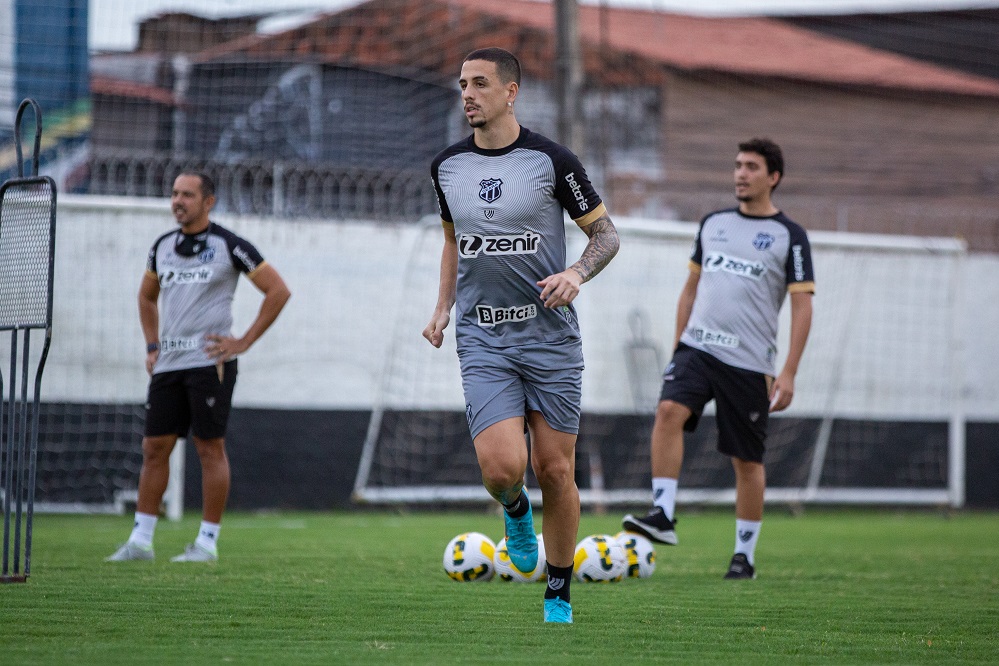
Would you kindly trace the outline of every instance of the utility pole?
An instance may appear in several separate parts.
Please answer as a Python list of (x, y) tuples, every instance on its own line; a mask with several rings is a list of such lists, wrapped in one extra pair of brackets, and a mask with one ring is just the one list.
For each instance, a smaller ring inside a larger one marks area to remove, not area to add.
[(582, 107), (580, 94), (582, 86), (583, 75), (578, 22), (578, 0), (554, 0), (555, 14), (556, 38), (555, 86), (557, 110), (557, 137), (559, 142), (580, 156), (583, 146)]

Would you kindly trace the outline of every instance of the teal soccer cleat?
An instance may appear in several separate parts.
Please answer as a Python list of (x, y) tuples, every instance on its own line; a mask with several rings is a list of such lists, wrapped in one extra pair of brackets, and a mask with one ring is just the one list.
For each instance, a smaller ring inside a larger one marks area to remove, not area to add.
[(558, 597), (544, 600), (544, 621), (547, 623), (573, 623), (571, 604)]
[[(531, 574), (538, 565), (538, 543), (533, 522), (533, 514), (531, 506), (523, 516), (516, 518), (511, 518), (505, 510), (504, 513), (507, 550), (512, 564), (516, 569), (525, 574)], [(530, 503), (525, 487), (523, 491), (523, 497)]]

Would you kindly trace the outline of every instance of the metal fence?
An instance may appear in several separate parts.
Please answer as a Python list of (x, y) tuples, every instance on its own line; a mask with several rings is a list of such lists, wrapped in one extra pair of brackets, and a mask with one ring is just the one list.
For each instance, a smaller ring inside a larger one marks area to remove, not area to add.
[(435, 199), (427, 170), (398, 170), (347, 168), (298, 162), (255, 160), (242, 160), (236, 163), (150, 154), (143, 155), (104, 153), (94, 153), (89, 160), (89, 183), (86, 189), (89, 194), (147, 197), (169, 197), (175, 176), (184, 170), (195, 169), (207, 173), (216, 183), (218, 200), (216, 211), (223, 213), (290, 218), (397, 220), (414, 220), (437, 211)]

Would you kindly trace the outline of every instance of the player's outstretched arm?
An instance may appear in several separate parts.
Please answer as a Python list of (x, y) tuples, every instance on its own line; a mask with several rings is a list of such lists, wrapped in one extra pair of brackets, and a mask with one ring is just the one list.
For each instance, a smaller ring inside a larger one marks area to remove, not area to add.
[(422, 334), (434, 347), (439, 348), (443, 345), (444, 331), (450, 321), (450, 311), (455, 302), (458, 258), (456, 238), (453, 225), (444, 224), (444, 235), (445, 241), (441, 258), (440, 280), (438, 301), (431, 319)]
[(250, 279), (264, 295), (257, 317), (241, 338), (213, 335), (207, 335), (206, 353), (212, 358), (223, 363), (244, 352), (252, 346), (274, 322), (289, 299), (291, 294), (277, 270), (268, 264), (263, 264)]
[(619, 250), (620, 242), (617, 230), (606, 213), (581, 229), (588, 235), (589, 240), (579, 260), (563, 272), (545, 278), (536, 284), (542, 288), (541, 297), (546, 308), (555, 308), (570, 304), (578, 294), (581, 285), (596, 276), (613, 258)]

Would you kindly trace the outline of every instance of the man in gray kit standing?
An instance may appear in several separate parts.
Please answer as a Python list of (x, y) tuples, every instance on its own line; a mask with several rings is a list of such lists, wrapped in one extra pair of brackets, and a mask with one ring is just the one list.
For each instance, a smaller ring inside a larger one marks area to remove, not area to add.
[[(246, 351), (272, 325), (291, 295), (278, 272), (262, 258), (254, 245), (208, 219), (215, 201), (214, 184), (205, 174), (184, 171), (174, 182), (171, 207), (179, 228), (159, 236), (150, 251), (138, 298), (141, 327), (147, 344), (145, 364), (150, 380), (135, 525), (127, 542), (106, 560), (111, 561), (154, 559), (153, 540), (160, 504), (168, 483), (170, 454), (179, 437), (191, 433), (202, 466), (203, 520), (196, 540), (171, 562), (209, 562), (218, 560), (217, 539), (230, 485), (230, 470), (224, 440), (237, 373), (236, 356)], [(245, 274), (264, 295), (257, 317), (242, 337), (232, 337), (232, 301), (240, 273)]]
[[(526, 574), (541, 566), (530, 501), (523, 487), (528, 456), (524, 422), (530, 433), (532, 466), (543, 494), (544, 513), (543, 532), (547, 563), (544, 621), (572, 623), (569, 589), (580, 513), (578, 492), (574, 478), (575, 443), (579, 424), (583, 361), (579, 328), (572, 302), (582, 285), (602, 270), (619, 250), (618, 233), (576, 156), (560, 145), (519, 125), (513, 112), (520, 85), (520, 64), (512, 54), (500, 48), (485, 48), (469, 53), (462, 66), (459, 82), (462, 105), (473, 135), (441, 152), (432, 163), (432, 175), (440, 207), (444, 233), (438, 302), (423, 337), (439, 348), (454, 305), (457, 343), (469, 427), (486, 490), (504, 506), (506, 542), (512, 565)], [(566, 270), (565, 210), (590, 239), (579, 260)]]
[[(756, 578), (755, 549), (761, 526), (765, 486), (764, 453), (769, 413), (785, 410), (793, 399), (795, 378), (811, 326), (814, 275), (809, 242), (804, 229), (781, 213), (773, 204), (770, 196), (785, 174), (782, 150), (769, 139), (754, 139), (740, 144), (735, 162), (734, 181), (738, 207), (709, 214), (702, 220), (689, 263), (690, 274), (678, 300), (673, 357), (665, 372), (651, 439), (651, 462), (654, 509), (644, 517), (624, 516), (623, 527), (665, 544), (677, 544), (674, 509), (684, 451), (683, 432), (695, 429), (707, 401), (716, 400), (719, 451), (731, 458), (736, 480), (735, 551), (724, 578)], [(781, 372), (776, 374), (778, 315), (787, 294), (792, 302), (789, 350)]]

